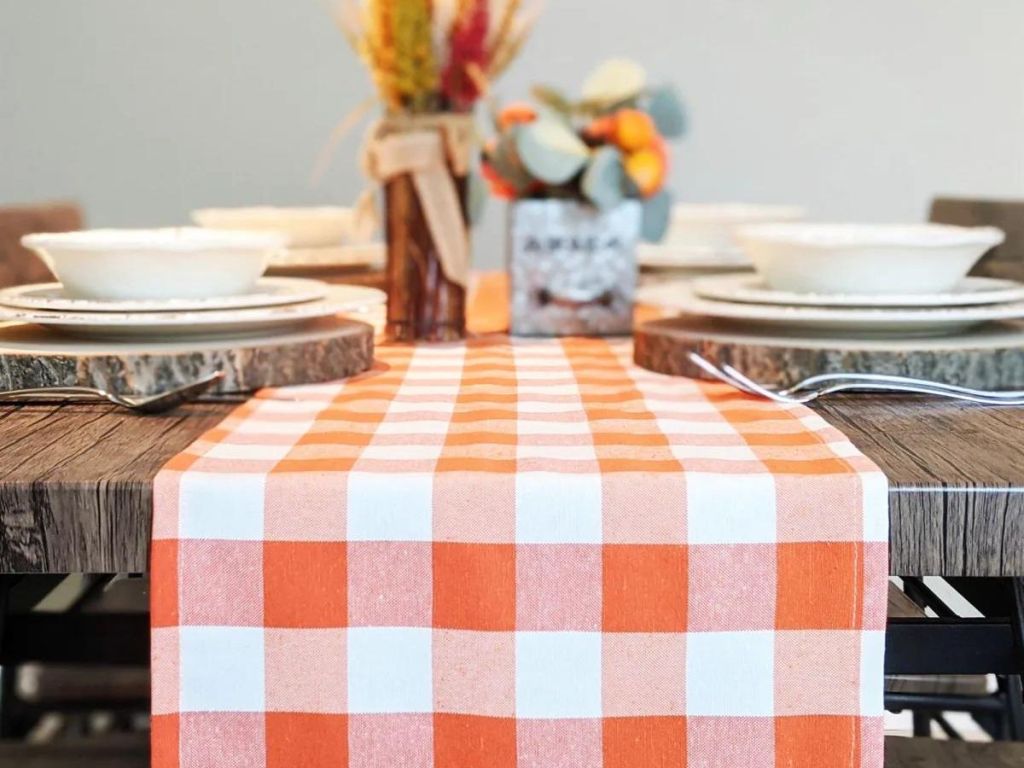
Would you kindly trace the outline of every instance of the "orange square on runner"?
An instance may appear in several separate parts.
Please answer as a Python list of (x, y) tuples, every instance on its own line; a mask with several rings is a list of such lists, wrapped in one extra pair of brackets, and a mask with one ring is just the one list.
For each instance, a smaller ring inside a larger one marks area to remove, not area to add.
[(856, 542), (777, 543), (776, 629), (857, 629), (862, 625), (864, 545)]
[[(151, 579), (150, 606), (151, 607), (151, 627), (171, 627), (179, 624), (179, 608), (178, 579), (164, 578)], [(178, 574), (178, 541), (173, 539), (154, 539), (151, 544), (150, 559), (150, 572), (161, 574)]]
[(263, 551), (264, 597), (264, 621), (266, 627), (327, 628), (345, 627), (347, 623), (347, 571), (346, 544), (342, 542), (265, 542)]
[(686, 721), (683, 716), (648, 717), (615, 717), (603, 719), (603, 730), (604, 768), (636, 768), (640, 766), (658, 766), (662, 768), (683, 768), (686, 764)]
[(151, 716), (151, 734), (150, 738), (151, 752), (151, 764), (163, 768), (177, 768), (180, 763), (180, 716), (176, 714), (166, 714)]
[(682, 545), (609, 545), (603, 546), (603, 591), (602, 624), (604, 631), (619, 632), (681, 632), (687, 629), (687, 588), (688, 578), (687, 547)]
[(324, 765), (348, 765), (348, 737), (347, 716), (343, 714), (307, 714), (270, 712), (266, 714), (265, 738), (266, 742), (266, 768), (320, 768)]
[(438, 713), (434, 717), (434, 734), (435, 768), (515, 768), (517, 760), (516, 753), (516, 721), (512, 718), (487, 717)]
[(434, 623), (435, 628), (487, 631), (511, 631), (515, 629), (515, 589), (516, 582), (515, 547), (511, 544), (493, 544), (437, 542), (433, 545), (433, 587)]
[(844, 755), (843, 764), (852, 766), (861, 765), (861, 718), (854, 716), (794, 716), (775, 718), (775, 730), (776, 764), (794, 768), (820, 768), (834, 763), (837, 755)]

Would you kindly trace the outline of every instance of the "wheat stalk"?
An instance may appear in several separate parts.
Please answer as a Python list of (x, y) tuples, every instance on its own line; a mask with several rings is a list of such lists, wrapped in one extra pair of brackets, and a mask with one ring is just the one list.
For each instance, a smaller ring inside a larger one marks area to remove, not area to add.
[[(503, 72), (520, 52), (536, 20), (538, 1), (524, 12), (524, 0), (324, 0), (329, 3), (333, 21), (368, 69), (386, 109), (391, 113), (428, 111), (446, 103), (459, 109), (468, 108), (476, 96), (466, 89), (466, 84), (480, 96), (487, 97), (490, 82)], [(451, 99), (453, 87), (462, 98)], [(439, 66), (439, 57), (446, 62), (444, 70)], [(493, 9), (495, 17), (487, 23)]]
[(517, 15), (510, 20), (509, 26), (501, 40), (495, 39), (495, 48), (491, 54), (486, 72), (488, 79), (494, 81), (502, 74), (519, 55), (543, 9), (543, 0), (538, 0), (528, 8), (523, 9), (517, 7)]
[(364, 35), (363, 16), (357, 0), (336, 0), (330, 6), (329, 10), (336, 25), (353, 48), (358, 52), (360, 41)]
[(489, 62), (486, 72), (488, 79), (492, 81), (496, 79), (505, 72), (521, 51), (532, 29), (533, 20), (520, 19), (508, 34), (502, 47), (494, 52), (493, 58)]
[(521, 5), (521, 0), (507, 0), (499, 21), (490, 37), (488, 41), (488, 60), (493, 59), (495, 53), (505, 42), (511, 30)]
[(403, 107), (400, 93), (397, 87), (397, 78), (393, 29), (393, 2), (389, 0), (370, 0), (367, 16), (366, 34), (362, 38), (366, 56), (371, 63), (371, 73), (385, 104), (392, 110), (399, 110)]

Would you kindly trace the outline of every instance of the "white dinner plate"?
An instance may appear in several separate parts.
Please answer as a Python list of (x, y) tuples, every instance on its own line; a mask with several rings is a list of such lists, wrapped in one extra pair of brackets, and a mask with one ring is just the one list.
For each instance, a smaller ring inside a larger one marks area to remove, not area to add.
[(109, 313), (206, 311), (263, 307), (300, 303), (318, 300), (326, 295), (328, 284), (318, 280), (284, 277), (265, 277), (259, 279), (250, 291), (237, 295), (204, 298), (129, 300), (106, 301), (68, 297), (61, 283), (47, 283), (16, 286), (0, 290), (0, 305), (45, 311), (74, 312), (105, 312)]
[(308, 248), (289, 248), (277, 252), (270, 258), (270, 266), (295, 268), (308, 267), (328, 268), (333, 267), (374, 267), (383, 266), (386, 256), (386, 249), (384, 243), (366, 243), (332, 247)]
[(770, 289), (762, 277), (756, 274), (742, 273), (698, 278), (693, 281), (693, 291), (703, 298), (724, 301), (793, 306), (842, 307), (942, 307), (987, 305), (1011, 302), (1024, 301), (1024, 284), (1012, 280), (984, 277), (966, 277), (952, 292), (923, 294), (834, 294), (800, 293)]
[(337, 285), (327, 287), (324, 298), (303, 303), (239, 309), (168, 312), (89, 312), (40, 310), (0, 306), (0, 321), (30, 323), (48, 327), (76, 336), (103, 339), (148, 339), (163, 340), (183, 337), (246, 336), (269, 331), (281, 331), (299, 326), (313, 320), (338, 314), (363, 312), (386, 302), (386, 295), (380, 290), (359, 286)]
[(696, 295), (689, 281), (674, 281), (638, 288), (636, 302), (683, 314), (707, 317), (739, 325), (797, 330), (814, 335), (836, 334), (887, 337), (939, 335), (955, 333), (986, 322), (1024, 318), (1024, 301), (985, 306), (930, 308), (838, 308), (803, 306), (783, 306), (710, 300)]
[(737, 269), (750, 266), (751, 262), (741, 249), (736, 248), (722, 249), (685, 245), (642, 243), (637, 246), (636, 253), (637, 263), (642, 267), (653, 269), (713, 268), (718, 269)]

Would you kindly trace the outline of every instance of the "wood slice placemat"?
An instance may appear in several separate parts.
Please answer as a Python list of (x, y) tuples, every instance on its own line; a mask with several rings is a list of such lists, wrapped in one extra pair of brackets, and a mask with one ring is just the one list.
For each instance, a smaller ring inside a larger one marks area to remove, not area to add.
[(103, 388), (118, 393), (153, 394), (217, 371), (225, 372), (224, 379), (213, 392), (229, 393), (245, 392), (268, 386), (282, 386), (322, 382), (343, 378), (368, 370), (373, 360), (373, 328), (365, 323), (339, 316), (324, 319), (284, 333), (231, 339), (184, 339), (173, 341), (93, 341), (78, 339), (28, 324), (0, 324), (0, 389), (77, 385)]
[(729, 363), (753, 379), (768, 386), (786, 386), (808, 376), (830, 372), (864, 372), (903, 375), (982, 389), (1024, 389), (1024, 323), (1011, 322), (990, 324), (953, 336), (898, 339), (871, 339), (802, 337), (734, 328), (700, 318), (683, 316), (647, 322), (635, 331), (634, 360), (638, 365), (657, 372), (696, 378), (708, 377), (688, 360), (688, 353), (695, 352), (716, 363)]
[(324, 267), (316, 266), (272, 266), (267, 271), (267, 276), (297, 277), (321, 280), (330, 284), (336, 284), (355, 285), (387, 290), (387, 277), (386, 270), (380, 266), (362, 266), (344, 267), (328, 266)]

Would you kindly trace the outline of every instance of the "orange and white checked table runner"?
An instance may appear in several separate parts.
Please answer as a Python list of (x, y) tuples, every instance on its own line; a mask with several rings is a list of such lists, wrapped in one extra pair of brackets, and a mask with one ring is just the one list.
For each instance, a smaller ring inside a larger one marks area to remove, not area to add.
[(490, 334), (453, 346), (382, 346), (376, 370), (341, 383), (263, 392), (173, 460), (157, 477), (152, 551), (153, 763), (158, 768), (346, 768), (639, 768), (695, 766), (817, 768), (879, 768), (882, 764), (882, 671), (886, 597), (887, 482), (840, 432), (809, 410), (754, 400), (722, 386), (657, 375), (633, 366), (629, 341), (517, 340)]

